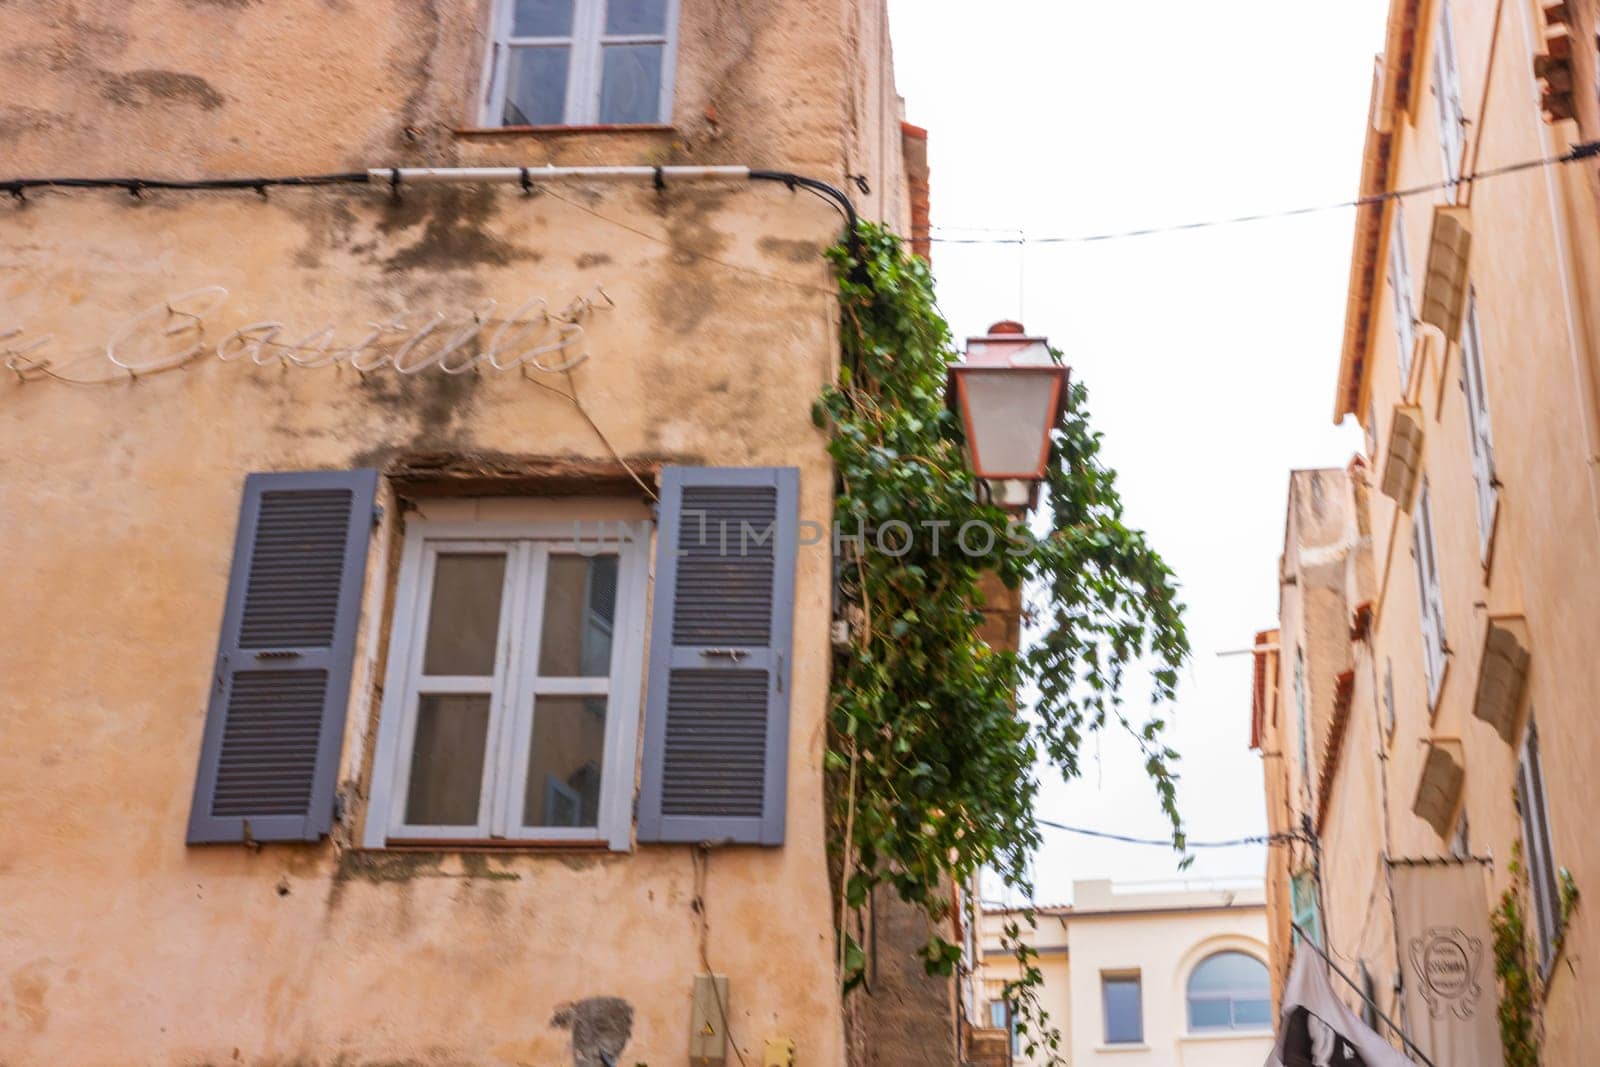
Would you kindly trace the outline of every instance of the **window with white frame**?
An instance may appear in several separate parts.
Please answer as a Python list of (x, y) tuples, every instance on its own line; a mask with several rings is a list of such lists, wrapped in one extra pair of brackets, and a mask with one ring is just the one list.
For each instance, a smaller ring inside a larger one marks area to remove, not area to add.
[(409, 521), (398, 590), (373, 787), (368, 845), (410, 840), (606, 841), (614, 848), (629, 847), (642, 656), (648, 524), (548, 522), (451, 522)]
[(1552, 852), (1547, 803), (1536, 727), (1531, 714), (1519, 766), (1516, 793), (1521, 816), (1541, 969), (1547, 969), (1560, 939), (1562, 922), (1558, 875)]
[(1428, 688), (1430, 710), (1436, 706), (1444, 672), (1447, 651), (1444, 616), (1428, 483), (1425, 478), (1415, 510), (1412, 533), (1412, 552), (1416, 565), (1425, 672)]
[(1252, 955), (1237, 951), (1225, 951), (1210, 955), (1195, 967), (1188, 980), (1186, 994), (1189, 1030), (1193, 1032), (1239, 1030), (1259, 1031), (1272, 1029), (1270, 977), (1266, 965)]
[(1453, 29), (1450, 0), (1442, 0), (1439, 9), (1433, 53), (1433, 87), (1436, 103), (1439, 136), (1446, 180), (1452, 182), (1461, 178), (1462, 156), (1465, 144), (1465, 129), (1467, 121)]
[(1402, 204), (1396, 199), (1393, 208), (1389, 247), (1388, 280), (1391, 293), (1396, 340), (1401, 393), (1405, 394), (1408, 384), (1415, 340), (1416, 311), (1405, 241), (1405, 233)]
[(679, 0), (494, 0), (494, 27), (490, 57), (485, 69), (483, 125), (489, 126), (549, 126), (653, 124), (670, 122)]
[(1109, 1045), (1143, 1043), (1141, 978), (1139, 972), (1102, 974), (1102, 985), (1104, 1016), (1104, 1044)]
[(1495, 475), (1493, 450), (1480, 330), (1475, 291), (1469, 288), (1466, 316), (1461, 343), (1462, 357), (1462, 388), (1465, 395), (1479, 525), (1480, 557), (1486, 559), (1496, 515), (1498, 492), (1498, 482)]

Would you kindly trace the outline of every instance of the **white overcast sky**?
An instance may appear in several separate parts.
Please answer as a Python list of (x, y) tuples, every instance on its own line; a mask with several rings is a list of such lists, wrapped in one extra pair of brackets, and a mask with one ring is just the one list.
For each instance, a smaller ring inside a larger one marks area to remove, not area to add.
[[(1172, 741), (1183, 756), (1179, 801), (1193, 839), (1228, 838), (1265, 831), (1260, 759), (1249, 750), (1250, 658), (1215, 655), (1250, 645), (1255, 631), (1274, 626), (1288, 470), (1343, 465), (1361, 444), (1358, 428), (1331, 424), (1354, 212), (1343, 209), (1318, 215), (1092, 245), (1029, 248), (934, 245), (940, 303), (959, 338), (982, 331), (996, 318), (1017, 317), (1065, 351), (1076, 379), (1084, 382), (1132, 523), (1145, 529), (1182, 581), (1194, 656), (1181, 690)], [(929, 128), (935, 227), (1019, 227), (1034, 235), (1100, 232), (1342, 201), (1356, 194), (1374, 56), (1382, 47), (1386, 0), (1314, 4), (1279, 0), (1143, 0), (1139, 4), (1056, 0), (890, 0), (897, 78), (910, 121)], [(1089, 751), (1083, 780), (1046, 786), (1039, 814), (1065, 823), (1160, 837), (1164, 820), (1131, 745), (1110, 736)], [(1171, 851), (1101, 842), (1049, 830), (1036, 875), (1039, 902), (1066, 902), (1074, 879), (1150, 880), (1178, 876)], [(1187, 877), (1259, 876), (1265, 853), (1255, 847), (1198, 853)]]

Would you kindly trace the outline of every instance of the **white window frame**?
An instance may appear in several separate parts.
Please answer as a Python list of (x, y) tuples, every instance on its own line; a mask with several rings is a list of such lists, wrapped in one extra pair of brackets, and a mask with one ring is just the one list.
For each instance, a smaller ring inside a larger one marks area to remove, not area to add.
[(1412, 552), (1416, 565), (1420, 620), (1430, 713), (1436, 708), (1445, 670), (1447, 649), (1444, 611), (1438, 566), (1438, 556), (1431, 515), (1431, 504), (1428, 481), (1424, 479), (1415, 511), (1412, 532)]
[(1469, 287), (1461, 344), (1462, 356), (1462, 387), (1465, 395), (1478, 513), (1480, 561), (1487, 562), (1498, 503), (1498, 483), (1496, 478), (1489, 407), (1482, 352), (1482, 340), (1474, 288)]
[[(1241, 1001), (1265, 1000), (1268, 1004), (1270, 1017), (1271, 989), (1270, 969), (1267, 964), (1256, 955), (1239, 948), (1221, 948), (1208, 954), (1191, 968), (1184, 985), (1185, 1011), (1185, 1031), (1191, 1034), (1246, 1034), (1272, 1031), (1270, 1019), (1266, 1024), (1241, 1023), (1235, 1018), (1237, 1004)], [(1237, 955), (1252, 960), (1261, 967), (1266, 981), (1265, 987), (1260, 989), (1239, 987), (1227, 989), (1195, 992), (1192, 987), (1195, 975), (1201, 966), (1213, 959), (1224, 955)], [(1209, 1003), (1226, 1003), (1229, 1007), (1229, 1023), (1220, 1025), (1194, 1025), (1194, 1005), (1197, 1001)]]
[(1415, 344), (1416, 310), (1405, 239), (1403, 208), (1398, 198), (1393, 204), (1388, 261), (1388, 279), (1393, 309), (1401, 395), (1407, 394)]
[(1449, 0), (1441, 0), (1435, 31), (1433, 55), (1433, 85), (1445, 179), (1452, 184), (1462, 177), (1462, 157), (1466, 141), (1465, 128), (1467, 120)]
[(1528, 873), (1541, 973), (1547, 975), (1562, 933), (1559, 879), (1552, 849), (1548, 807), (1536, 726), (1531, 713), (1519, 761), (1516, 789), (1521, 816)]
[(663, 44), (662, 72), (657, 114), (652, 124), (671, 124), (678, 40), (679, 0), (666, 0), (665, 34), (609, 35), (604, 32), (606, 0), (574, 0), (572, 34), (561, 37), (513, 36), (514, 0), (493, 0), (489, 51), (482, 75), (480, 127), (503, 128), (507, 80), (512, 46), (567, 46), (569, 55), (564, 113), (560, 126), (600, 126), (599, 109), (603, 75), (603, 47), (608, 44)]
[[(649, 538), (648, 523), (461, 521), (408, 521), (398, 584), (364, 845), (372, 849), (403, 841), (497, 841), (529, 843), (606, 844), (616, 852), (630, 849), (643, 665)], [(507, 560), (495, 672), (487, 681), (492, 701), (477, 826), (408, 826), (405, 811), (419, 696), (425, 692), (483, 692), (485, 677), (421, 679), (421, 659), (426, 643), (435, 562), (440, 553), (505, 553)], [(596, 827), (524, 827), (520, 825), (536, 696), (606, 695), (607, 705), (601, 788)], [(538, 674), (545, 581), (550, 555), (618, 555), (617, 602), (610, 675), (602, 677), (548, 678)]]

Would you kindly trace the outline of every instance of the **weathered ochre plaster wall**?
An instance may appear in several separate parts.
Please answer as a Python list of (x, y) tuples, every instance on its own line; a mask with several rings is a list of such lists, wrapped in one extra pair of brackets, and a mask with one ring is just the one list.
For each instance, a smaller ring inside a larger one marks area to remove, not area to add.
[[(260, 368), (203, 357), (178, 371), (92, 388), (41, 381), (0, 385), (1, 675), (7, 679), (0, 747), (0, 1060), (9, 1063), (599, 1063), (581, 1051), (626, 1014), (592, 998), (621, 997), (629, 1022), (621, 1063), (685, 1062), (692, 975), (701, 971), (691, 849), (645, 846), (627, 854), (406, 854), (356, 851), (383, 662), (396, 507), (375, 532), (340, 780), (351, 805), (333, 840), (316, 845), (186, 849), (184, 837), (243, 477), (250, 471), (391, 465), (419, 452), (498, 464), (614, 468), (612, 449), (638, 468), (660, 463), (799, 466), (803, 519), (829, 521), (832, 473), (809, 404), (838, 362), (832, 282), (819, 254), (840, 229), (830, 206), (780, 187), (707, 183), (668, 188), (573, 184), (527, 198), (514, 188), (362, 189), (226, 194), (37, 193), (0, 211), (0, 321), (88, 368), (122, 322), (177, 292), (224, 285), (228, 300), (205, 318), (210, 343), (246, 323), (281, 319), (290, 338), (336, 323), (344, 341), (388, 315), (547, 297), (554, 308), (601, 283), (617, 305), (586, 322), (587, 362), (567, 378)], [(673, 130), (589, 135), (458, 135), (476, 91), (483, 4), (152, 1), (4, 6), (0, 149), (8, 175), (214, 176), (359, 169), (369, 165), (690, 161), (780, 166), (840, 182), (846, 123), (840, 88), (855, 57), (841, 36), (847, 3), (684, 2)], [(822, 736), (829, 658), (830, 566), (825, 544), (801, 550), (792, 678), (787, 839), (782, 849), (722, 849), (710, 855), (706, 891), (710, 966), (730, 976), (731, 1033), (749, 1060), (769, 1037), (793, 1037), (802, 1064), (841, 1064), (843, 1044), (823, 830)], [(571, 402), (547, 387), (575, 390), (606, 442)]]
[[(1430, 488), (1449, 653), (1437, 709), (1429, 713), (1411, 538), (1414, 513), (1373, 489), (1369, 495), (1375, 612), (1371, 642), (1336, 652), (1357, 666), (1352, 712), (1325, 830), (1325, 898), (1335, 949), (1368, 962), (1385, 1008), (1393, 1005), (1393, 930), (1384, 887), (1373, 882), (1385, 824), (1391, 853), (1404, 857), (1444, 855), (1452, 843), (1411, 812), (1428, 738), (1460, 740), (1465, 770), (1462, 800), (1449, 825), (1467, 818), (1471, 851), (1495, 857), (1484, 906), (1489, 909), (1510, 880), (1508, 857), (1522, 835), (1512, 797), (1519, 751), (1472, 714), (1488, 614), (1523, 614), (1532, 653), (1528, 687), (1516, 721), (1518, 746), (1531, 708), (1539, 724), (1555, 862), (1568, 868), (1580, 889), (1600, 881), (1600, 849), (1585, 820), (1600, 802), (1593, 770), (1600, 748), (1592, 711), (1593, 694), (1600, 689), (1600, 660), (1593, 655), (1592, 621), (1600, 611), (1600, 487), (1594, 462), (1600, 342), (1600, 226), (1594, 213), (1596, 176), (1589, 165), (1532, 170), (1478, 183), (1471, 189), (1471, 281), (1476, 290), (1499, 496), (1498, 516), (1487, 561), (1482, 556), (1459, 346), (1414, 368), (1410, 384), (1400, 380), (1392, 306), (1384, 273), (1388, 236), (1380, 248), (1362, 412), (1370, 395), (1376, 411), (1374, 473), (1383, 471), (1392, 407), (1406, 398), (1423, 408), (1423, 469)], [(1469, 171), (1556, 154), (1580, 132), (1572, 122), (1548, 126), (1540, 117), (1531, 65), (1539, 46), (1539, 5), (1512, 0), (1503, 5), (1454, 2), (1452, 10), (1468, 115)], [(1586, 965), (1600, 950), (1600, 925), (1580, 906), (1541, 1000), (1546, 1064), (1585, 1064), (1600, 1030), (1588, 1003), (1593, 982)], [(1442, 178), (1438, 132), (1429, 82), (1435, 4), (1426, 4), (1413, 68), (1423, 80), (1415, 113), (1396, 116), (1396, 164), (1387, 187), (1410, 188)], [(1444, 192), (1406, 200), (1405, 233), (1415, 290), (1420, 297), (1433, 205), (1455, 200)], [(1383, 677), (1392, 664), (1397, 722), (1391, 737), (1380, 725)], [(1285, 599), (1286, 649), (1295, 611)]]
[(847, 19), (871, 18), (883, 0), (682, 0), (672, 128), (621, 133), (529, 135), (487, 132), (462, 138), (454, 131), (479, 125), (480, 74), (487, 41), (489, 0), (365, 0), (361, 3), (289, 0), (268, 4), (241, 0), (48, 0), (38, 4), (8, 5), (3, 15), (5, 104), (0, 105), (0, 134), (7, 142), (8, 169), (89, 174), (300, 173), (390, 165), (709, 162), (818, 170), (837, 182), (843, 169), (841, 147), (854, 117), (845, 104), (845, 84), (858, 79), (877, 80), (888, 52), (857, 52), (844, 32)]

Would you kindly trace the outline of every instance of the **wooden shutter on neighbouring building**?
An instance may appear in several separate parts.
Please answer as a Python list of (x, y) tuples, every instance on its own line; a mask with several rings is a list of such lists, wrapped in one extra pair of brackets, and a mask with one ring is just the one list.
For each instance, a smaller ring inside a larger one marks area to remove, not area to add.
[(725, 842), (776, 845), (783, 842), (788, 741), (789, 676), (798, 527), (798, 470), (794, 468), (669, 468), (663, 469), (638, 834), (640, 842)]
[(188, 843), (317, 840), (332, 828), (335, 783), (350, 685), (365, 565), (372, 526), (377, 471), (252, 473), (246, 480), (188, 834)]

